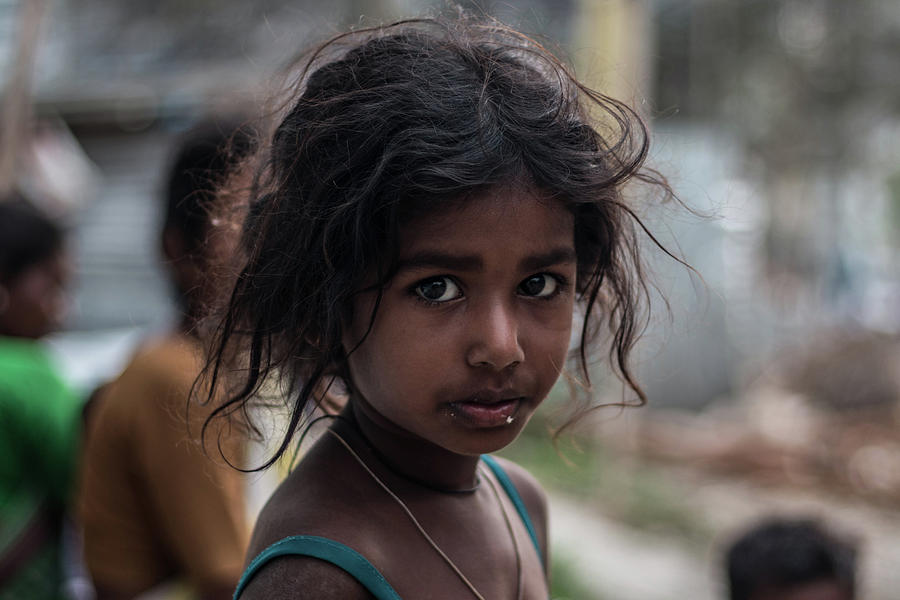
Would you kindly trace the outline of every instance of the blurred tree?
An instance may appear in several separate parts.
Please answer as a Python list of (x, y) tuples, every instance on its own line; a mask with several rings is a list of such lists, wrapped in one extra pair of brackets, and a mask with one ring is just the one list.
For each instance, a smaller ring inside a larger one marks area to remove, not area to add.
[[(655, 12), (658, 40), (655, 81), (657, 110), (687, 121), (711, 124), (730, 130), (744, 146), (748, 174), (763, 182), (770, 218), (766, 236), (769, 273), (774, 281), (784, 281), (780, 274), (834, 296), (840, 294), (842, 286), (849, 285), (843, 256), (848, 242), (847, 202), (863, 202), (848, 196), (847, 183), (855, 178), (878, 179), (887, 196), (887, 176), (897, 168), (881, 164), (900, 154), (900, 145), (894, 140), (885, 148), (873, 148), (879, 128), (900, 120), (900, 69), (896, 68), (900, 50), (900, 4), (889, 0), (756, 0), (750, 1), (656, 0)], [(887, 210), (870, 201), (864, 209), (874, 212)]]

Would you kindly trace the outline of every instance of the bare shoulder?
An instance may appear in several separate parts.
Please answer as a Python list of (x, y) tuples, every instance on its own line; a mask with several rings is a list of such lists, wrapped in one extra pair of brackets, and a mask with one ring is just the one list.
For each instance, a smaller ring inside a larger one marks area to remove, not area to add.
[(326, 461), (329, 465), (329, 476), (322, 476), (320, 471), (315, 471), (316, 465), (322, 462), (321, 452), (310, 453), (279, 486), (269, 499), (257, 518), (247, 555), (250, 560), (273, 544), (287, 537), (298, 535), (319, 536), (348, 544), (362, 552), (366, 547), (359, 542), (367, 537), (369, 522), (362, 517), (358, 499), (364, 492), (359, 489), (359, 482), (339, 475), (346, 472), (339, 456)]
[(248, 560), (253, 559), (270, 546), (286, 537), (303, 534), (322, 534), (314, 527), (318, 519), (313, 509), (316, 505), (312, 502), (303, 488), (291, 473), (279, 486), (271, 496), (257, 517), (247, 554)]
[(239, 600), (296, 600), (301, 599), (342, 600), (370, 600), (374, 597), (349, 574), (331, 563), (305, 556), (285, 556), (274, 559), (259, 570), (244, 589)]
[(519, 493), (533, 523), (536, 529), (539, 541), (546, 557), (547, 541), (547, 524), (548, 506), (546, 493), (535, 477), (520, 465), (501, 457), (494, 457), (509, 477)]
[[(341, 495), (336, 493), (330, 498), (323, 498), (321, 494), (331, 491), (304, 477), (296, 471), (285, 479), (267, 503), (258, 518), (248, 552), (248, 559), (254, 559), (274, 544), (296, 535), (314, 536), (331, 540), (340, 539), (340, 516), (349, 513)], [(346, 600), (368, 600), (373, 597), (355, 578), (338, 566), (311, 556), (289, 554), (276, 557), (262, 565), (243, 590), (240, 600), (270, 599), (275, 600), (301, 599)]]

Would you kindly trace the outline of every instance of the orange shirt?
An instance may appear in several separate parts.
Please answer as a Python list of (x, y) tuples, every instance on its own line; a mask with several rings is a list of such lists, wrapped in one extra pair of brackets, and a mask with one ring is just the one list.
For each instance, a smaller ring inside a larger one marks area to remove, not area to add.
[[(203, 363), (198, 342), (184, 336), (173, 335), (142, 348), (118, 379), (100, 393), (88, 423), (82, 459), (78, 504), (84, 536), (85, 561), (98, 588), (130, 597), (169, 580), (185, 580), (197, 590), (235, 586), (241, 573), (249, 534), (244, 498), (244, 475), (225, 464), (216, 447), (216, 429), (209, 428), (206, 454), (199, 444), (199, 430), (209, 410), (190, 405), (190, 430), (185, 419), (189, 391)], [(234, 462), (243, 451), (243, 440), (234, 435), (221, 438), (226, 456)]]

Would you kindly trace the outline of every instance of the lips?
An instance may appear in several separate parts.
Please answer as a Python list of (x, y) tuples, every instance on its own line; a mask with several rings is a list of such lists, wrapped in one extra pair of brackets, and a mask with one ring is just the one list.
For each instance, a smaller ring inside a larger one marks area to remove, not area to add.
[(450, 403), (450, 414), (470, 427), (479, 428), (491, 428), (507, 426), (513, 422), (524, 399), (512, 391), (497, 392), (489, 390), (482, 390), (461, 401)]

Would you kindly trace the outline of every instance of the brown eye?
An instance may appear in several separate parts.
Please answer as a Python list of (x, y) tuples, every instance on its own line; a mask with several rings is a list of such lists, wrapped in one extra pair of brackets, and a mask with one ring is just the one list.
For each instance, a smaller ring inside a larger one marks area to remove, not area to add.
[(461, 296), (460, 290), (457, 284), (449, 277), (437, 277), (419, 282), (415, 287), (416, 294), (424, 300), (437, 303), (446, 302), (457, 298)]
[(546, 273), (530, 276), (519, 284), (519, 292), (523, 295), (542, 298), (551, 296), (557, 291), (559, 284), (556, 278), (551, 275)]

